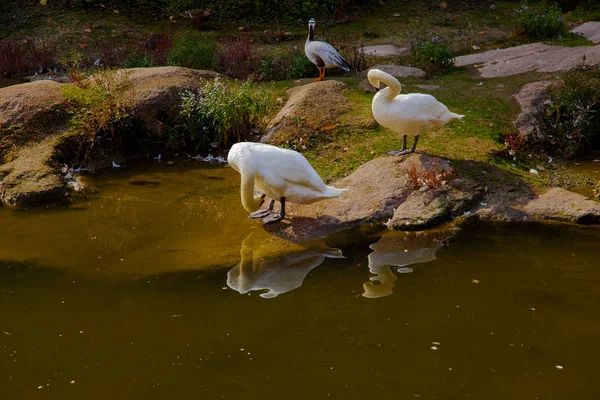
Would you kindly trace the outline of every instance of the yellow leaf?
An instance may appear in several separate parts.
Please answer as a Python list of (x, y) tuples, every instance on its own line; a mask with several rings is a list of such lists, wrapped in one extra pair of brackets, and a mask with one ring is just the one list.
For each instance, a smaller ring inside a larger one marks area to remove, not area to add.
[(331, 124), (333, 125), (329, 125), (321, 128), (320, 131), (323, 132), (329, 131), (334, 129), (337, 125), (338, 124)]
[(46, 4), (47, 6), (47, 0), (40, 0), (40, 4), (45, 6)]
[(115, 9), (112, 11), (116, 14), (119, 14), (119, 10)]
[(443, 2), (439, 4), (440, 8), (443, 9), (447, 8), (448, 5), (447, 2)]

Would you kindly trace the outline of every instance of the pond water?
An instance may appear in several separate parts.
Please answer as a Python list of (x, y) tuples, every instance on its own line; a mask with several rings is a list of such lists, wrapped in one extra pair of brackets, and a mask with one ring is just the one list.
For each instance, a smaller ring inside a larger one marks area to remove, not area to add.
[(368, 397), (406, 399), (597, 399), (600, 394), (600, 229), (554, 224), (470, 224), (459, 229), (445, 228), (419, 233), (384, 232), (372, 235), (356, 234), (352, 243), (336, 249), (325, 241), (301, 247), (264, 232), (258, 223), (248, 220), (239, 202), (239, 175), (229, 168), (190, 161), (174, 165), (140, 163), (87, 178), (98, 193), (76, 203), (35, 210), (0, 209), (0, 390), (3, 399), (228, 399), (363, 399)]

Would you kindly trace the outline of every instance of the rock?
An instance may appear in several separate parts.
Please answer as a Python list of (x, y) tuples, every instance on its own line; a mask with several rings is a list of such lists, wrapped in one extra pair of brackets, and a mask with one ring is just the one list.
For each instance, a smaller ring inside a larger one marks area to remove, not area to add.
[(180, 104), (182, 91), (189, 89), (199, 89), (202, 80), (215, 78), (219, 75), (213, 71), (197, 70), (179, 67), (156, 67), (154, 68), (137, 68), (122, 70), (128, 74), (134, 88), (134, 109), (135, 117), (143, 121), (148, 131), (152, 135), (160, 137), (166, 128), (159, 116), (165, 113), (176, 114), (176, 107)]
[(400, 230), (419, 230), (431, 227), (449, 219), (460, 216), (472, 207), (476, 201), (482, 198), (485, 192), (484, 187), (475, 184), (462, 179), (456, 179), (443, 186), (431, 190), (423, 191), (415, 191), (410, 194), (406, 200), (396, 209), (392, 218), (387, 224), (389, 228)]
[(49, 165), (54, 152), (54, 147), (58, 141), (56, 136), (48, 138), (41, 142), (22, 148), (18, 153), (16, 159), (7, 164), (0, 166), (0, 198), (4, 203), (15, 206), (27, 206), (43, 204), (58, 200), (64, 197), (66, 190), (66, 186), (59, 173)]
[(549, 99), (548, 88), (553, 82), (548, 81), (540, 81), (524, 85), (519, 92), (514, 96), (521, 108), (521, 112), (513, 123), (522, 137), (526, 137), (533, 133), (539, 138), (543, 136), (540, 126), (545, 125), (545, 113), (546, 105), (544, 102)]
[(346, 85), (337, 81), (332, 80), (328, 81), (316, 82), (301, 86), (288, 89), (289, 98), (285, 105), (270, 123), (261, 142), (280, 145), (290, 141), (296, 141), (314, 134), (324, 128), (338, 123), (338, 119), (349, 107), (349, 103), (343, 93)]
[(578, 223), (583, 224), (596, 224), (600, 223), (600, 203), (587, 198), (581, 195), (559, 188), (552, 188), (520, 208), (528, 215), (530, 219), (539, 220), (553, 220)]
[[(407, 157), (384, 157), (373, 160), (363, 165), (350, 175), (331, 184), (336, 187), (349, 189), (342, 197), (319, 202), (308, 206), (289, 204), (287, 211), (292, 217), (289, 223), (266, 228), (276, 231), (278, 235), (294, 240), (301, 241), (345, 230), (365, 224), (381, 224), (394, 217), (397, 221), (390, 226), (399, 229), (415, 229), (433, 225), (442, 221), (461, 214), (483, 195), (485, 189), (474, 183), (459, 179), (454, 180), (451, 185), (425, 192), (419, 192), (408, 182), (404, 168), (409, 164), (421, 169), (428, 169), (435, 165), (449, 165), (446, 160), (425, 154), (414, 154)], [(419, 209), (413, 207), (423, 195), (438, 198), (439, 206), (421, 204)], [(406, 225), (403, 219), (407, 214), (409, 209), (413, 209), (414, 223)], [(416, 222), (422, 216), (428, 220), (425, 224)]]
[(541, 43), (535, 43), (510, 48), (494, 50), (457, 57), (455, 62), (455, 66), (475, 65), (483, 78), (505, 77), (528, 72), (562, 72), (572, 70), (582, 64), (593, 65), (600, 63), (600, 45), (594, 46), (572, 47), (551, 46)]
[(19, 126), (24, 129), (34, 129), (46, 131), (53, 129), (56, 125), (64, 123), (66, 119), (65, 111), (67, 107), (68, 103), (62, 92), (64, 85), (53, 81), (46, 80), (9, 86), (4, 88), (0, 88), (0, 129), (4, 129), (12, 126)]
[(571, 30), (572, 33), (579, 34), (583, 36), (590, 41), (594, 43), (600, 43), (600, 21), (590, 21), (583, 24)]
[[(7, 129), (5, 135), (0, 137), (16, 147), (10, 153), (10, 162), (0, 166), (0, 199), (7, 204), (17, 206), (26, 206), (54, 201), (64, 196), (68, 183), (62, 177), (60, 173), (51, 167), (54, 155), (58, 155), (61, 160), (81, 151), (78, 139), (67, 135), (62, 135), (67, 121), (67, 101), (62, 94), (63, 84), (45, 80), (6, 87), (0, 90), (0, 129)], [(133, 86), (134, 115), (144, 123), (149, 133), (158, 136), (164, 131), (163, 122), (160, 118), (177, 112), (176, 106), (180, 104), (182, 90), (198, 88), (203, 79), (214, 79), (218, 74), (208, 71), (201, 71), (176, 67), (160, 67), (158, 68), (140, 68), (125, 70)], [(126, 161), (120, 144), (115, 142), (110, 138), (96, 139), (94, 152), (86, 161), (86, 166), (89, 171), (111, 166), (115, 162), (120, 165)]]
[(388, 220), (393, 214), (396, 207), (404, 201), (413, 190), (401, 169), (402, 165), (411, 157), (385, 157), (375, 159), (361, 166), (349, 176), (332, 183), (332, 186), (350, 189), (339, 198), (322, 201), (311, 205), (300, 205), (290, 204), (287, 210), (291, 217), (290, 222), (266, 227), (279, 235), (295, 241), (302, 241), (352, 228), (369, 223), (382, 223)]
[(376, 58), (389, 58), (401, 56), (407, 54), (410, 49), (406, 47), (402, 47), (390, 44), (384, 45), (376, 45), (363, 47), (358, 50), (359, 52), (363, 51), (365, 55), (370, 56)]
[[(361, 88), (366, 92), (375, 93), (377, 92), (377, 89), (373, 86), (371, 84), (367, 78), (365, 78), (357, 85)], [(382, 82), (381, 81), (380, 88), (381, 89), (387, 86)]]
[(430, 91), (438, 90), (442, 90), (443, 88), (440, 86), (436, 85), (420, 84), (415, 84), (417, 85), (412, 85), (421, 89), (422, 89)]
[(378, 69), (387, 73), (399, 79), (409, 77), (426, 78), (426, 72), (418, 68), (410, 67), (406, 66), (396, 65), (388, 64), (390, 65), (377, 65), (372, 67), (361, 73), (366, 76), (369, 70), (374, 69)]

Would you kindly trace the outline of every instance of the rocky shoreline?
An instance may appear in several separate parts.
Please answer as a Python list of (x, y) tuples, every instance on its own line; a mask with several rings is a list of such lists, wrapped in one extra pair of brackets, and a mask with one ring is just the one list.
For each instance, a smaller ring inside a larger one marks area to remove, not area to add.
[[(289, 220), (265, 229), (296, 241), (302, 241), (358, 227), (365, 224), (387, 225), (389, 229), (406, 230), (426, 229), (450, 220), (475, 218), (488, 221), (543, 221), (550, 220), (584, 224), (600, 224), (600, 203), (563, 189), (533, 187), (518, 177), (485, 163), (466, 161), (460, 165), (451, 165), (449, 161), (426, 154), (414, 154), (409, 156), (377, 158), (361, 166), (348, 176), (337, 181), (333, 185), (350, 189), (342, 198), (325, 201), (308, 206), (290, 206), (288, 210)], [(27, 207), (59, 201), (71, 190), (65, 172), (53, 165), (52, 160), (60, 146), (62, 135), (67, 131), (66, 100), (61, 94), (61, 83), (38, 81), (0, 89), (0, 130), (22, 135), (21, 146), (11, 153), (11, 159), (0, 166), (0, 198), (4, 204), (19, 207)], [(337, 120), (348, 108), (343, 95), (344, 84), (334, 81), (307, 84), (291, 90), (287, 103), (273, 120), (263, 141), (279, 144), (297, 135), (297, 121), (302, 120), (302, 132), (318, 131), (326, 125), (335, 126)], [(164, 132), (159, 115), (173, 110), (180, 100), (179, 94), (182, 90), (197, 87), (201, 79), (214, 79), (216, 73), (175, 67), (129, 69), (130, 79), (134, 86), (136, 115), (144, 124), (148, 135), (159, 137)], [(443, 185), (431, 188), (417, 187), (407, 179), (406, 169), (409, 165), (425, 171), (435, 167), (458, 171)], [(529, 95), (519, 99), (524, 110), (527, 102), (539, 101), (539, 96)], [(464, 168), (474, 172), (474, 178), (465, 178), (470, 174), (459, 174)], [(532, 127), (531, 119), (520, 117), (528, 129)], [(336, 109), (323, 108), (321, 104), (340, 104)], [(309, 120), (302, 119), (306, 114), (317, 116)]]

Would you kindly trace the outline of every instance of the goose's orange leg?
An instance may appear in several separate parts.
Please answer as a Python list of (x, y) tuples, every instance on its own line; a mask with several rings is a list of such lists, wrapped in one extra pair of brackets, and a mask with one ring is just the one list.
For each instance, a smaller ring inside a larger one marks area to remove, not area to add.
[(324, 80), (325, 74), (325, 67), (321, 67), (323, 68), (319, 68), (320, 76), (318, 78), (314, 79), (315, 82)]

